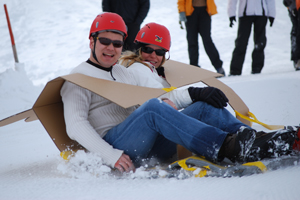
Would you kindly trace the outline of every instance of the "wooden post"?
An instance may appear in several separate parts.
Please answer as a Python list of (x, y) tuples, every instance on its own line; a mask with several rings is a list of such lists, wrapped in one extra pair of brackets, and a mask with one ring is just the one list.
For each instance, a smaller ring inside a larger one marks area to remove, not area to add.
[(15, 61), (17, 63), (19, 62), (18, 59), (16, 48), (13, 34), (10, 23), (8, 12), (6, 6), (6, 4), (4, 4), (4, 8), (6, 16), (8, 27), (10, 35), (12, 47)]

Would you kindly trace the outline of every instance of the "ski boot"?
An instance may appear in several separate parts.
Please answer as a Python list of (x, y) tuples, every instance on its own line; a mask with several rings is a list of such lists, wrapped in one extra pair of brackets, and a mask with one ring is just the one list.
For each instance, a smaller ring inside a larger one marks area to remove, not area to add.
[(283, 155), (287, 155), (291, 154), (293, 150), (293, 146), (297, 137), (297, 133), (295, 128), (293, 127), (286, 127), (283, 129), (266, 133), (267, 132), (260, 131), (256, 133), (256, 138), (253, 144), (248, 157), (246, 160), (249, 162), (257, 161), (261, 160), (265, 158), (274, 158), (279, 157)]
[(256, 131), (247, 127), (243, 126), (236, 132), (238, 133), (234, 134), (228, 134), (219, 152), (218, 160), (223, 160), (225, 156), (227, 158), (234, 163), (234, 162), (243, 163), (246, 161), (249, 156), (250, 150), (255, 140), (256, 135)]

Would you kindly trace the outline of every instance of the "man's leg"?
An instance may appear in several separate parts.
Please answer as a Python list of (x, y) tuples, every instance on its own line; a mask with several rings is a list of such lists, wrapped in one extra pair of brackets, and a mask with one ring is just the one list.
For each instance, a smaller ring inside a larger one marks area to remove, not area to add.
[(292, 27), (290, 35), (291, 41), (291, 60), (294, 61), (294, 64), (297, 63), (297, 59), (298, 55), (296, 53), (297, 45), (296, 40), (297, 42), (297, 29), (298, 23), (297, 16), (294, 16), (291, 11), (287, 11), (289, 12), (289, 16), (291, 20), (292, 24)]
[(105, 140), (115, 148), (121, 149), (134, 160), (138, 158), (147, 158), (153, 147), (158, 137), (162, 136), (176, 144), (180, 144), (192, 152), (202, 155), (211, 160), (217, 160), (219, 150), (227, 134), (228, 133), (215, 127), (206, 124), (198, 120), (188, 116), (176, 110), (167, 104), (157, 99), (151, 99), (145, 103), (135, 111), (123, 122), (110, 130), (104, 138)]
[(203, 44), (206, 52), (212, 64), (216, 70), (223, 67), (222, 66), (223, 62), (220, 59), (219, 53), (212, 40), (211, 35), (211, 18), (207, 12), (206, 9), (206, 7), (199, 7), (198, 9), (200, 10), (198, 27), (198, 31), (200, 34), (202, 38)]
[(197, 28), (198, 20), (198, 15), (197, 10), (194, 10), (194, 11), (191, 16), (187, 16), (186, 29), (187, 36), (186, 34), (188, 45), (188, 51), (189, 55), (190, 65), (198, 66), (199, 53), (198, 38), (198, 32)]
[(235, 48), (232, 55), (232, 58), (230, 66), (230, 75), (241, 75), (247, 47), (249, 38), (251, 32), (251, 28), (253, 20), (253, 16), (248, 16), (244, 17), (239, 17), (238, 30), (237, 37), (235, 41)]
[(256, 16), (254, 20), (254, 45), (255, 45), (254, 49), (252, 53), (252, 74), (260, 73), (264, 65), (264, 49), (266, 45), (267, 40), (266, 35), (266, 31), (267, 17), (263, 16)]

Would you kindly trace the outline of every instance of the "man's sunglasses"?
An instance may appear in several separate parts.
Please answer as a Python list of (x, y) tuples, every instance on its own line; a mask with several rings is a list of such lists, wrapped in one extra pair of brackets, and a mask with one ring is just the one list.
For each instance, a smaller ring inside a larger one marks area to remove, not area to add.
[(102, 45), (108, 46), (112, 43), (115, 48), (119, 48), (123, 46), (124, 42), (119, 40), (112, 40), (108, 38), (101, 37), (97, 37), (97, 38), (101, 44), (104, 44)]
[(149, 47), (143, 47), (142, 46), (141, 51), (145, 53), (150, 54), (154, 51), (156, 52), (154, 53), (158, 56), (164, 56), (165, 54), (165, 50), (161, 49), (158, 49), (154, 50), (153, 48)]

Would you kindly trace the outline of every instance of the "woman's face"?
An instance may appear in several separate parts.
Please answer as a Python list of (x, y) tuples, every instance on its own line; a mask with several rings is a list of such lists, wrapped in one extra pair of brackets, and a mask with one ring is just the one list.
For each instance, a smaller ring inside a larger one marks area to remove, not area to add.
[[(165, 51), (162, 48), (155, 45), (147, 45), (144, 47), (142, 47), (141, 56), (144, 61), (148, 61), (149, 62), (154, 66), (157, 68), (158, 67), (161, 65), (164, 55)], [(159, 51), (156, 51), (157, 50)], [(160, 55), (157, 55), (158, 54)]]

